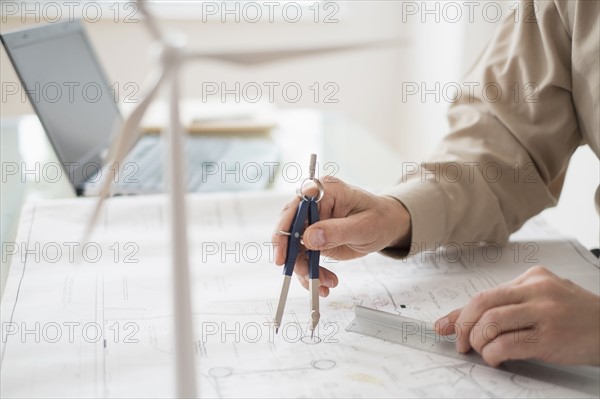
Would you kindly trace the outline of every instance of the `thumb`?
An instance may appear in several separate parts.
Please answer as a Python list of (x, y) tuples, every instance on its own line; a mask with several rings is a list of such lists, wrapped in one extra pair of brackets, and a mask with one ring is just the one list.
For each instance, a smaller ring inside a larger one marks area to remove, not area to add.
[(364, 241), (363, 237), (365, 230), (360, 228), (360, 224), (356, 222), (352, 216), (345, 218), (337, 218), (320, 221), (308, 227), (303, 235), (305, 246), (310, 249), (326, 249), (348, 244), (355, 244)]

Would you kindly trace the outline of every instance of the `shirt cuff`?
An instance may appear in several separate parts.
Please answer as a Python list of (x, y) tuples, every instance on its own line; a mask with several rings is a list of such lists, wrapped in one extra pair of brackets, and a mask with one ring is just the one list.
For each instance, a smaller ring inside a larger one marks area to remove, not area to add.
[(384, 255), (396, 258), (402, 258), (426, 250), (432, 250), (438, 247), (443, 243), (447, 229), (445, 216), (448, 200), (441, 185), (421, 181), (417, 179), (412, 179), (386, 190), (379, 194), (390, 196), (401, 202), (409, 212), (411, 219), (411, 244), (409, 249), (403, 248), (386, 248), (379, 252)]

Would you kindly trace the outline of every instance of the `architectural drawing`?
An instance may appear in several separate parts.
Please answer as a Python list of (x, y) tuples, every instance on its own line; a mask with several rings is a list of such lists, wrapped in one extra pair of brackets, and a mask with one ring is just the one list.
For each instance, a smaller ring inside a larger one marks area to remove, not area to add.
[[(446, 259), (394, 261), (377, 254), (347, 262), (328, 261), (323, 265), (337, 272), (341, 282), (321, 304), (322, 319), (315, 340), (308, 339), (309, 297), (300, 284), (293, 281), (280, 334), (275, 335), (271, 323), (278, 295), (281, 270), (271, 264), (272, 250), (268, 244), (277, 212), (288, 196), (222, 194), (189, 198), (193, 316), (200, 391), (203, 397), (271, 396), (276, 397), (500, 397), (586, 397), (585, 394), (467, 362), (418, 351), (343, 330), (354, 317), (353, 306), (358, 304), (431, 322), (452, 309), (464, 305), (475, 292), (488, 288), (517, 275), (531, 265), (513, 261), (512, 252), (492, 267), (476, 256), (473, 261)], [(3, 397), (133, 397), (174, 395), (172, 319), (164, 197), (114, 198), (107, 202), (100, 227), (91, 240), (102, 250), (102, 255), (93, 263), (90, 254), (74, 262), (64, 256), (54, 263), (42, 255), (15, 253), (2, 304), (2, 371), (1, 392)], [(93, 207), (90, 201), (79, 199), (36, 203), (25, 211), (17, 241), (30, 247), (75, 242), (81, 237), (82, 223)], [(564, 240), (540, 243), (537, 261), (598, 293), (598, 265), (578, 252), (577, 245)], [(39, 323), (39, 334), (22, 332), (35, 330), (35, 323)], [(54, 342), (56, 326), (63, 336)], [(59, 230), (55, 229), (56, 220), (64, 220)], [(568, 271), (560, 264), (569, 258)], [(72, 326), (73, 335), (69, 338), (66, 326)]]

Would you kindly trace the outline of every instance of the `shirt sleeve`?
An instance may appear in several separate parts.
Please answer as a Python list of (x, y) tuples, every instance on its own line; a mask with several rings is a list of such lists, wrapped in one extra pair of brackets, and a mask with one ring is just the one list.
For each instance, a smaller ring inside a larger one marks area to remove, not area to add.
[[(522, 1), (519, 12), (507, 15), (487, 48), (466, 77), (464, 87), (474, 87), (470, 93), (464, 93), (450, 108), (448, 116), (451, 128), (449, 135), (442, 141), (430, 161), (417, 165), (405, 164), (402, 180), (395, 186), (385, 192), (403, 203), (411, 215), (412, 224), (411, 253), (452, 243), (462, 246), (476, 242), (492, 242), (501, 244), (528, 219), (557, 202), (568, 163), (574, 151), (582, 142), (571, 93), (571, 37), (553, 1)], [(405, 256), (407, 251), (388, 248), (382, 253), (393, 256)]]

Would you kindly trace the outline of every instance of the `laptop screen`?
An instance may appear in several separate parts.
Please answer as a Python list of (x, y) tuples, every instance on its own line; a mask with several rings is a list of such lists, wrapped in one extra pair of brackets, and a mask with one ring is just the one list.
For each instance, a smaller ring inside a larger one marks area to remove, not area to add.
[(3, 42), (32, 104), (60, 160), (64, 165), (72, 184), (79, 189), (84, 181), (93, 177), (101, 164), (101, 154), (108, 145), (108, 140), (116, 124), (121, 121), (114, 94), (108, 84), (82, 27), (78, 21), (43, 26), (2, 35)]

